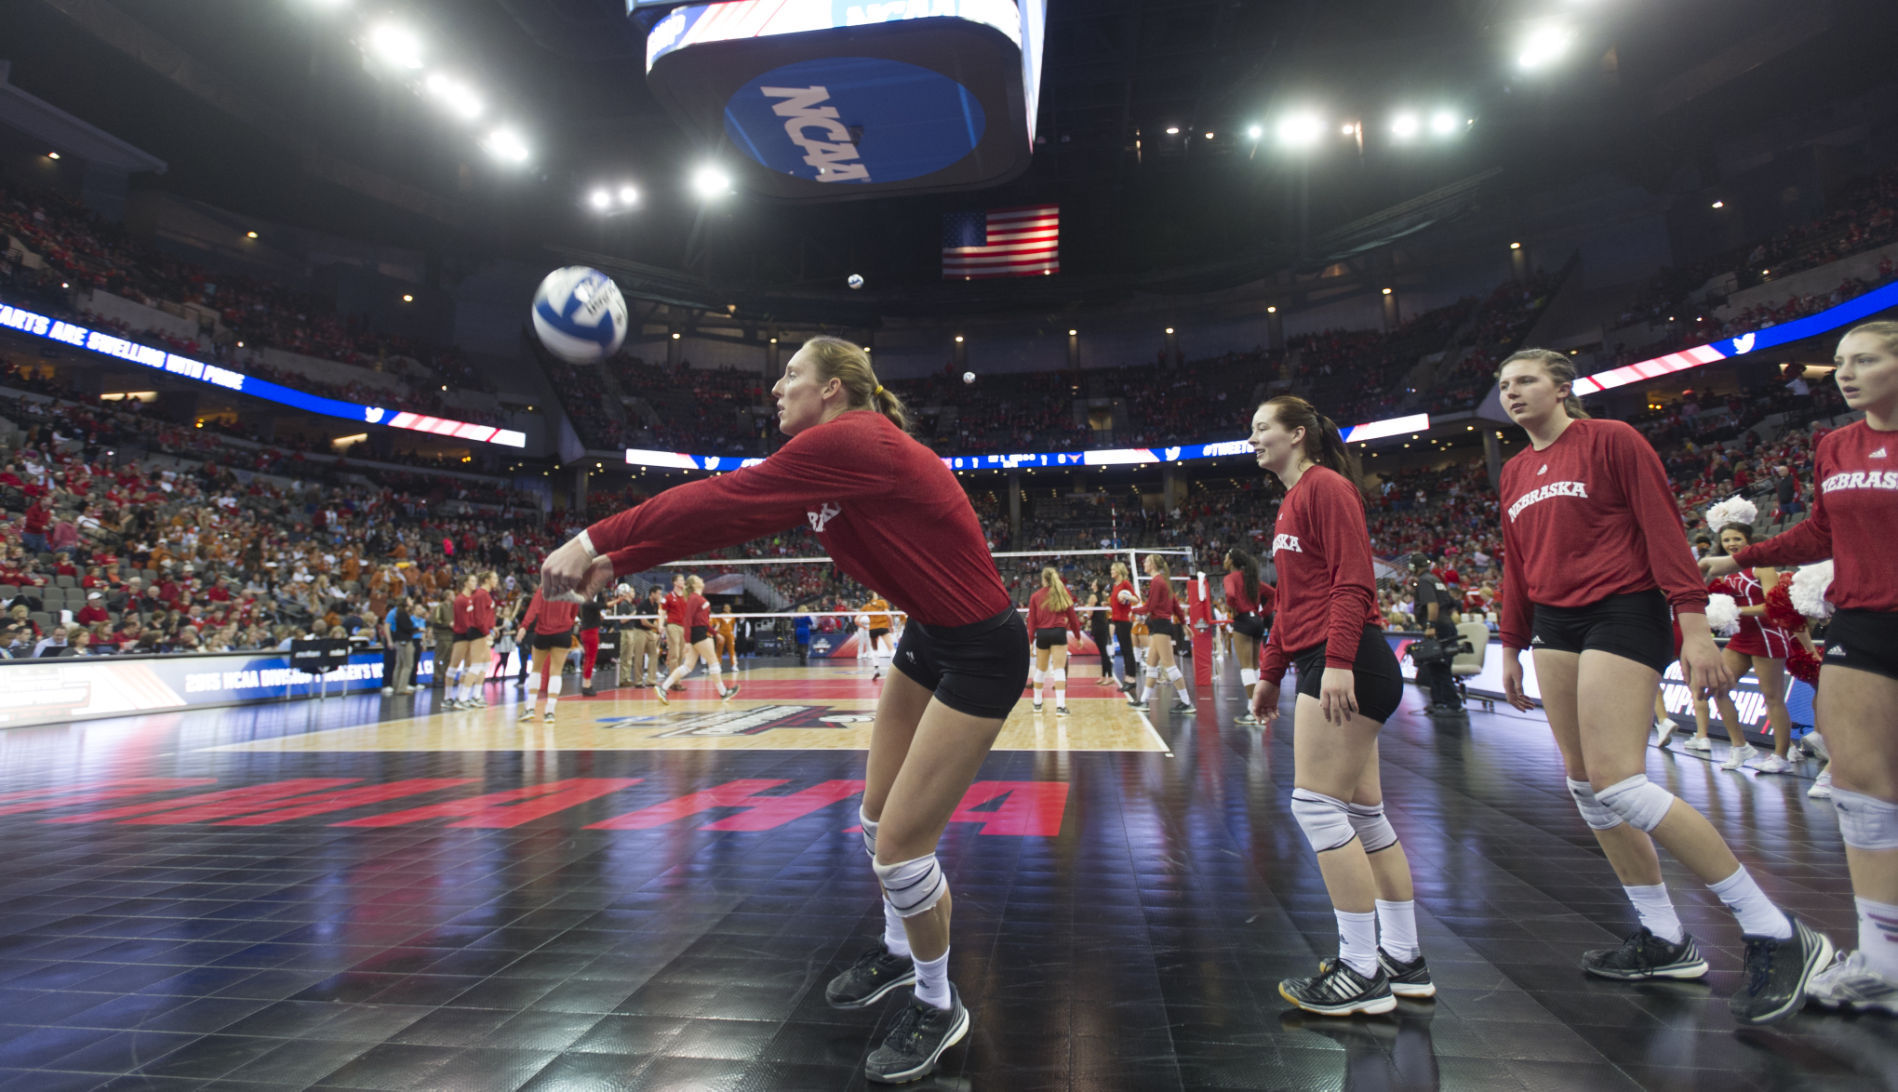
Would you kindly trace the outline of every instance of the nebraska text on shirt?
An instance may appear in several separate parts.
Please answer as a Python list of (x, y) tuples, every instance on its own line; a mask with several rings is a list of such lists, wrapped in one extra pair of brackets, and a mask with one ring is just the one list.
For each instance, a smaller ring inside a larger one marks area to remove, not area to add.
[(1898, 490), (1898, 471), (1856, 471), (1837, 473), (1826, 478), (1822, 484), (1822, 489), (1828, 493), (1838, 490), (1869, 489), (1889, 489)]
[(1302, 552), (1297, 536), (1280, 533), (1275, 535), (1273, 546), (1273, 553), (1281, 551)]
[(1585, 483), (1578, 481), (1561, 481), (1549, 483), (1525, 494), (1512, 504), (1508, 513), (1510, 519), (1513, 523), (1521, 510), (1543, 500), (1560, 496), (1570, 496), (1586, 499), (1587, 495)]

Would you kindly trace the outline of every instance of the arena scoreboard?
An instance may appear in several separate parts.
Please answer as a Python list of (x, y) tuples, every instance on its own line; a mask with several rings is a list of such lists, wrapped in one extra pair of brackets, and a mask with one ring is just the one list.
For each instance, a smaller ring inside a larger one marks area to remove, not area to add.
[(891, 0), (882, 3), (835, 0), (722, 0), (685, 4), (628, 0), (628, 15), (647, 23), (647, 80), (656, 97), (681, 124), (707, 144), (729, 148), (747, 165), (740, 180), (757, 193), (793, 201), (817, 202), (984, 188), (1010, 180), (1028, 167), (1034, 145), (1045, 21), (1045, 0)]

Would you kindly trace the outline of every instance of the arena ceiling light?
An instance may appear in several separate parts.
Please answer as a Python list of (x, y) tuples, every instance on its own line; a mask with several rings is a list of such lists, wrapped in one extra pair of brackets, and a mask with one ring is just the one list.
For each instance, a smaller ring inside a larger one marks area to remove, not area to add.
[(1546, 68), (1562, 58), (1573, 44), (1575, 36), (1573, 28), (1561, 23), (1546, 23), (1531, 28), (1522, 40), (1517, 57), (1518, 66), (1526, 71), (1534, 71)]
[(1249, 139), (1256, 141), (1262, 139), (1265, 131), (1263, 126), (1258, 124), (1253, 124), (1248, 126), (1246, 132)]
[(1457, 113), (1449, 110), (1440, 110), (1432, 115), (1430, 122), (1430, 130), (1435, 136), (1444, 137), (1454, 135), (1460, 126)]
[(732, 180), (728, 173), (716, 165), (708, 164), (696, 169), (691, 177), (691, 188), (701, 199), (712, 200), (721, 198), (730, 193), (732, 188)]
[(481, 142), (481, 146), (497, 159), (503, 162), (517, 165), (527, 162), (531, 154), (529, 149), (519, 132), (508, 126), (501, 126), (492, 130)]
[(473, 88), (462, 80), (444, 73), (434, 72), (425, 77), (423, 86), (428, 96), (449, 114), (463, 121), (474, 121), (482, 116), (486, 108), (485, 102)]
[(617, 191), (617, 195), (620, 205), (627, 208), (634, 206), (639, 202), (640, 196), (638, 189), (630, 184), (622, 184)]
[(373, 26), (368, 33), (367, 42), (370, 51), (382, 61), (398, 69), (412, 70), (421, 68), (424, 62), (424, 49), (421, 41), (414, 31), (402, 24), (394, 22), (383, 22)]
[(604, 212), (611, 208), (613, 199), (611, 193), (604, 188), (596, 188), (588, 195), (588, 204), (595, 210)]
[(1407, 141), (1415, 138), (1421, 130), (1422, 126), (1419, 116), (1413, 112), (1406, 111), (1396, 114), (1391, 123), (1391, 134), (1400, 141)]
[(1291, 114), (1280, 120), (1276, 128), (1276, 136), (1281, 145), (1291, 148), (1308, 148), (1317, 142), (1324, 129), (1324, 124), (1314, 113), (1302, 111)]

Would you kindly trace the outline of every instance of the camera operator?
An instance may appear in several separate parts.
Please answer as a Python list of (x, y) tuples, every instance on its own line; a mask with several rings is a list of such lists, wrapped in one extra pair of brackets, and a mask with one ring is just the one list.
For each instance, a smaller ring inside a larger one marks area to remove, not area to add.
[(1437, 651), (1435, 656), (1413, 654), (1419, 683), (1428, 687), (1430, 695), (1430, 712), (1434, 714), (1454, 714), (1462, 712), (1463, 706), (1450, 670), (1450, 663), (1459, 647), (1460, 639), (1455, 626), (1456, 600), (1443, 581), (1432, 572), (1430, 558), (1424, 553), (1411, 554), (1409, 562), (1414, 582), (1414, 602), (1418, 625), (1435, 639)]

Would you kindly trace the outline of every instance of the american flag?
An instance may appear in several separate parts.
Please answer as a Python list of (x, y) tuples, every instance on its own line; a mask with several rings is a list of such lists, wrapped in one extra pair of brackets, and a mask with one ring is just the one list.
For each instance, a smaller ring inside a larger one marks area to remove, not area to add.
[(942, 260), (944, 279), (959, 279), (1032, 276), (1059, 273), (1059, 206), (1048, 205), (949, 214), (944, 216)]

